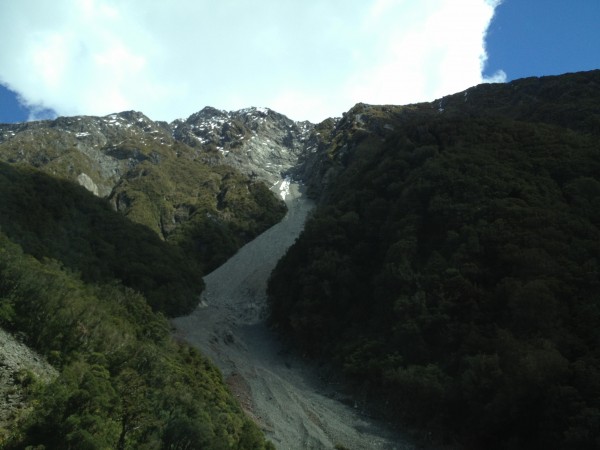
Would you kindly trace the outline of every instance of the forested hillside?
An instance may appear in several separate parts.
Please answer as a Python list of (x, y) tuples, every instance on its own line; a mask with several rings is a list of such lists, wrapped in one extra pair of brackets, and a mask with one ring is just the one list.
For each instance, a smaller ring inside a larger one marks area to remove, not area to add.
[(117, 281), (144, 294), (151, 306), (156, 310), (171, 315), (188, 311), (195, 307), (203, 287), (199, 265), (192, 260), (187, 259), (182, 250), (161, 240), (158, 235), (148, 228), (128, 220), (124, 215), (113, 211), (106, 200), (96, 198), (85, 189), (70, 182), (54, 178), (36, 170), (0, 163), (0, 228), (7, 237), (21, 246), (25, 252), (39, 259), (52, 258), (80, 276), (85, 283), (97, 283)]
[(480, 86), (433, 103), (403, 107), (358, 105), (333, 129), (313, 166), (330, 179), (313, 190), (321, 193), (321, 204), (299, 239), (275, 269), (269, 287), (271, 322), (306, 354), (331, 362), (354, 388), (401, 424), (410, 424), (432, 432), (441, 440), (468, 448), (509, 449), (591, 449), (600, 447), (600, 71), (549, 78), (521, 80), (504, 85)]
[(244, 415), (225, 387), (218, 371), (203, 357), (189, 346), (177, 343), (170, 336), (168, 323), (163, 316), (152, 312), (143, 296), (113, 281), (99, 284), (86, 283), (56, 260), (35, 258), (26, 254), (4, 235), (0, 233), (0, 326), (15, 335), (44, 356), (59, 372), (58, 378), (45, 386), (30, 373), (17, 374), (30, 406), (22, 411), (20, 416), (8, 430), (0, 430), (0, 447), (8, 449), (33, 448), (62, 449), (204, 448), (217, 449), (256, 449), (269, 448), (257, 427)]
[(58, 372), (58, 378), (47, 384), (28, 371), (13, 372), (3, 361), (17, 357), (0, 351), (0, 374), (13, 380), (7, 394), (11, 403), (10, 422), (0, 426), (0, 448), (95, 449), (183, 448), (238, 449), (272, 448), (256, 425), (243, 412), (226, 387), (218, 370), (191, 346), (173, 341), (166, 316), (182, 315), (196, 308), (203, 288), (202, 276), (223, 262), (243, 244), (282, 218), (286, 207), (260, 180), (254, 180), (223, 164), (208, 165), (197, 151), (175, 141), (159, 125), (136, 113), (125, 113), (104, 118), (62, 118), (55, 121), (1, 126), (0, 145), (0, 175), (0, 327), (46, 358)]

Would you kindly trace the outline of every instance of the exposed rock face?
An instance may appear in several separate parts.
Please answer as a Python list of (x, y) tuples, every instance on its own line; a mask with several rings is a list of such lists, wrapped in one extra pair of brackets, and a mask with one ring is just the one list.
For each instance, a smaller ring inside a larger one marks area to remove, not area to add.
[[(83, 116), (20, 124), (0, 124), (0, 162), (30, 166), (54, 176), (72, 181), (98, 196), (107, 199), (114, 209), (124, 214), (131, 220), (148, 227), (165, 240), (171, 240), (192, 249), (192, 240), (198, 248), (215, 247), (214, 253), (223, 256), (278, 221), (286, 211), (283, 201), (272, 196), (268, 189), (285, 178), (304, 152), (315, 127), (307, 122), (297, 123), (269, 109), (253, 108), (232, 112), (206, 108), (184, 121), (178, 120), (171, 124), (152, 121), (140, 113), (131, 111), (100, 117)], [(214, 232), (223, 238), (215, 240)], [(282, 189), (277, 197), (285, 195)]]
[(92, 192), (94, 195), (98, 196), (99, 194), (98, 187), (88, 175), (84, 173), (81, 173), (77, 178), (77, 180), (81, 186), (85, 187), (88, 191)]
[(76, 181), (98, 195), (104, 197), (109, 195), (116, 184), (128, 171), (142, 161), (151, 157), (148, 153), (150, 147), (161, 147), (166, 150), (174, 145), (170, 130), (159, 123), (153, 122), (141, 113), (129, 111), (102, 117), (81, 116), (73, 117), (61, 117), (52, 121), (42, 121), (17, 124), (0, 124), (0, 159), (10, 163), (22, 163), (31, 165), (52, 174)]
[(250, 108), (229, 112), (207, 107), (183, 121), (179, 120), (171, 124), (174, 138), (196, 149), (205, 149), (218, 152), (220, 162), (235, 167), (243, 173), (273, 183), (280, 179), (294, 166), (298, 163), (298, 159), (305, 151), (314, 125), (309, 122), (295, 122), (285, 116), (267, 108)]
[(177, 120), (172, 123), (154, 122), (139, 112), (128, 111), (101, 117), (86, 116), (62, 117), (52, 121), (43, 121), (18, 124), (0, 124), (0, 159), (10, 163), (24, 163), (41, 169), (49, 173), (76, 181), (100, 197), (108, 197), (116, 185), (141, 163), (147, 161), (159, 165), (163, 158), (171, 156), (195, 159), (211, 165), (228, 165), (251, 177), (273, 184), (286, 175), (310, 146), (314, 125), (309, 122), (296, 122), (268, 108), (250, 108), (229, 112), (207, 107), (184, 120)]

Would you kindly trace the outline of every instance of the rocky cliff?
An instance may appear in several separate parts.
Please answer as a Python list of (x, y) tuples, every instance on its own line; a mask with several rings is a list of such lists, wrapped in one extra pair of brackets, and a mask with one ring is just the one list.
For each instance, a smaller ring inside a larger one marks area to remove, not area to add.
[(0, 385), (0, 444), (8, 434), (7, 430), (27, 405), (26, 398), (35, 381), (45, 384), (57, 377), (58, 373), (43, 357), (0, 328)]

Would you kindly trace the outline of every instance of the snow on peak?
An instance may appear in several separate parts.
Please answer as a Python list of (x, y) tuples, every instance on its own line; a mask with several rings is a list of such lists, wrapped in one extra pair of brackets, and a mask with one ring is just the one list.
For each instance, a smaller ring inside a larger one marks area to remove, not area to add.
[(287, 197), (290, 193), (291, 178), (287, 177), (285, 179), (281, 181), (281, 183), (279, 187), (280, 195), (283, 200), (286, 200)]

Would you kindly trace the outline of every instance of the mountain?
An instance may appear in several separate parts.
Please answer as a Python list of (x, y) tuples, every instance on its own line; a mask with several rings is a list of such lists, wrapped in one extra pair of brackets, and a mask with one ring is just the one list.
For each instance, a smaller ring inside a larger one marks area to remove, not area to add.
[(320, 206), (307, 222), (303, 233), (274, 270), (268, 287), (272, 325), (304, 354), (314, 357), (342, 379), (355, 396), (402, 427), (415, 427), (438, 441), (464, 448), (539, 448), (588, 449), (600, 447), (600, 332), (600, 146), (600, 70), (552, 77), (522, 79), (506, 84), (483, 85), (427, 103), (402, 106), (358, 104), (339, 120), (317, 125), (323, 133), (315, 152), (307, 153), (298, 169)]
[(268, 108), (250, 108), (229, 112), (207, 107), (185, 119), (178, 119), (170, 124), (152, 121), (141, 113), (129, 111), (102, 117), (79, 116), (59, 118), (53, 121), (30, 122), (18, 124), (0, 124), (1, 159), (11, 163), (24, 163), (42, 169), (48, 173), (74, 180), (98, 196), (107, 198), (121, 179), (126, 178), (130, 170), (147, 161), (159, 165), (162, 159), (173, 155), (214, 166), (226, 165), (234, 167), (250, 177), (273, 183), (277, 182), (291, 167), (295, 166), (314, 127), (310, 122), (296, 122)]
[(20, 166), (34, 167), (50, 175), (78, 183), (97, 196), (107, 199), (115, 210), (123, 213), (126, 217), (151, 229), (162, 239), (181, 247), (207, 271), (216, 267), (244, 243), (279, 220), (284, 215), (284, 205), (270, 194), (267, 188), (281, 180), (301, 155), (314, 125), (307, 122), (297, 123), (280, 114), (265, 108), (253, 108), (232, 112), (206, 108), (185, 120), (178, 120), (170, 124), (152, 121), (140, 113), (131, 111), (102, 117), (78, 116), (46, 121), (0, 126), (0, 160)]
[(223, 163), (236, 168), (246, 175), (267, 181), (272, 184), (278, 181), (293, 167), (297, 164), (298, 160), (305, 152), (306, 144), (315, 126), (309, 122), (295, 122), (285, 116), (267, 108), (249, 108), (237, 111), (229, 112), (208, 107), (184, 120), (178, 120), (172, 123), (173, 135), (177, 140), (185, 143), (193, 148), (218, 152)]
[(303, 354), (319, 362), (330, 382), (343, 382), (357, 402), (422, 436), (422, 441), (462, 448), (530, 448), (592, 449), (600, 447), (600, 309), (597, 302), (600, 291), (600, 71), (477, 86), (432, 102), (401, 106), (358, 104), (341, 117), (315, 124), (295, 122), (265, 107), (226, 112), (209, 107), (174, 123), (156, 122), (133, 110), (103, 117), (82, 116), (19, 124), (0, 124), (0, 327), (49, 363), (43, 375), (13, 361), (28, 351), (1, 349), (0, 376), (12, 379), (8, 401), (12, 423), (0, 431), (0, 446), (13, 449), (44, 445), (48, 448), (273, 448), (228, 392), (218, 371), (202, 355), (172, 337), (165, 315), (174, 316), (194, 309), (203, 288), (201, 276), (222, 263), (242, 245), (282, 218), (286, 207), (270, 188), (288, 177), (303, 181), (318, 205), (300, 237), (277, 266), (269, 282), (270, 323)]
[[(220, 448), (258, 449), (271, 448), (255, 425), (242, 411), (212, 364), (187, 345), (172, 339), (165, 316), (181, 315), (195, 308), (203, 288), (202, 275), (219, 265), (246, 242), (281, 219), (287, 210), (282, 200), (268, 189), (294, 164), (310, 125), (295, 123), (273, 111), (252, 109), (230, 114), (207, 109), (187, 120), (170, 124), (154, 122), (139, 112), (125, 112), (104, 117), (63, 117), (55, 120), (0, 126), (0, 328), (10, 333), (0, 353), (0, 378), (7, 381), (6, 395), (1, 399), (0, 446), (11, 449), (43, 445), (47, 448)], [(24, 345), (52, 365), (44, 373), (31, 364), (28, 350), (19, 350)], [(249, 143), (230, 142), (234, 125), (248, 136)], [(214, 141), (185, 143), (187, 137), (200, 132)], [(219, 121), (220, 128), (202, 129)]]
[(351, 108), (341, 119), (329, 119), (317, 125), (309, 139), (313, 139), (294, 170), (295, 174), (305, 180), (314, 197), (319, 197), (324, 189), (348, 163), (359, 143), (366, 139), (372, 140), (389, 138), (400, 127), (419, 126), (430, 121), (444, 120), (497, 119), (551, 125), (586, 134), (600, 135), (600, 114), (598, 108), (598, 70), (554, 77), (528, 78), (505, 84), (483, 84), (431, 102), (406, 105), (371, 105), (360, 103)]

